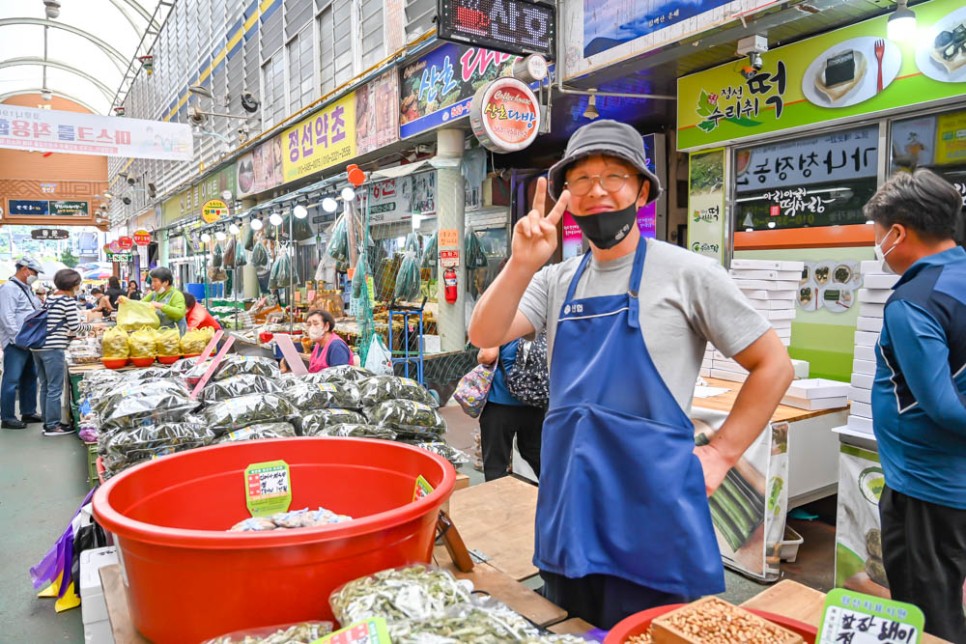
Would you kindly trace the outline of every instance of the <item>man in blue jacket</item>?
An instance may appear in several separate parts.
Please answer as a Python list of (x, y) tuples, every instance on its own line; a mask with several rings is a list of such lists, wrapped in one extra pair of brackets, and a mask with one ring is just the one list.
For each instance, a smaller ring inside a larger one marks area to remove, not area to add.
[(877, 371), (872, 394), (874, 428), (886, 482), (880, 501), (884, 563), (893, 598), (919, 606), (926, 616), (925, 631), (953, 642), (966, 642), (966, 622), (963, 611), (963, 587), (966, 576), (966, 251), (953, 240), (963, 204), (958, 191), (934, 173), (923, 169), (898, 174), (885, 183), (865, 206), (865, 213), (874, 223), (877, 257), (901, 277), (885, 307), (884, 320), (877, 352)]
[[(5, 429), (24, 429), (28, 423), (39, 423), (43, 420), (37, 413), (37, 377), (31, 352), (13, 344), (26, 318), (42, 306), (31, 287), (43, 269), (37, 261), (28, 257), (23, 257), (15, 263), (16, 272), (0, 289), (0, 345), (3, 351), (3, 372), (0, 384), (0, 426)], [(21, 419), (16, 418), (16, 403), (19, 391)]]

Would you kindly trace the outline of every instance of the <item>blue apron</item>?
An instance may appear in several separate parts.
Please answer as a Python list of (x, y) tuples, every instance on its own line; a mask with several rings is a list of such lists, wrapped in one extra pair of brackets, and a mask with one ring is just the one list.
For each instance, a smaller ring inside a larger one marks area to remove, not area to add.
[(646, 348), (640, 327), (638, 298), (647, 244), (642, 238), (636, 251), (629, 292), (621, 295), (574, 299), (576, 288), (592, 255), (586, 253), (570, 285), (557, 327), (550, 373), (550, 403), (542, 438), (542, 463), (536, 518), (535, 566), (572, 579), (598, 573), (615, 576), (652, 589), (693, 598), (725, 591), (723, 568), (710, 514), (701, 464), (694, 454), (694, 428), (657, 371)]

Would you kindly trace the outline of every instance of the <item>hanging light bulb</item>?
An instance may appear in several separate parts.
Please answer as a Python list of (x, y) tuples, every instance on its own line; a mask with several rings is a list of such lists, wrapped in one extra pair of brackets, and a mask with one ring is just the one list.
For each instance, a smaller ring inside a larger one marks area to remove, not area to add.
[(888, 39), (894, 42), (907, 42), (916, 36), (917, 23), (916, 14), (907, 7), (907, 0), (898, 0), (896, 9), (889, 17), (887, 23), (887, 35)]
[(229, 234), (233, 235), (237, 235), (241, 232), (240, 231), (239, 227), (233, 222), (229, 225), (228, 230)]
[(344, 201), (349, 202), (355, 200), (356, 196), (355, 192), (352, 188), (347, 186), (348, 187), (343, 188), (341, 192), (341, 196)]
[(323, 210), (328, 213), (334, 213), (338, 208), (338, 202), (333, 197), (327, 197), (322, 200), (321, 205)]
[(276, 227), (282, 224), (282, 218), (280, 214), (276, 213), (272, 213), (269, 219), (271, 225), (276, 226)]
[(307, 217), (308, 213), (307, 209), (304, 205), (298, 204), (293, 209), (293, 215), (298, 219), (303, 219)]
[(262, 229), (263, 227), (263, 223), (260, 219), (256, 218), (251, 221), (251, 227), (254, 231), (258, 231)]
[(211, 240), (211, 236), (206, 232), (205, 232), (201, 234), (200, 238), (202, 242), (206, 244), (210, 242)]
[(215, 239), (218, 241), (225, 241), (227, 237), (224, 231), (220, 230), (218, 230), (215, 234)]

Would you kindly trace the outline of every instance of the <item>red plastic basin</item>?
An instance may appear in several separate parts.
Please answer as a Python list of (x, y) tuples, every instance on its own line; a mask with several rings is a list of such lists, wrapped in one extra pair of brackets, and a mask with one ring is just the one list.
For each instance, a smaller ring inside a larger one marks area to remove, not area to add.
[[(423, 449), (381, 440), (306, 437), (226, 444), (174, 454), (128, 469), (99, 488), (92, 503), (99, 524), (114, 534), (134, 626), (152, 642), (195, 642), (239, 629), (314, 619), (332, 619), (327, 597), (342, 583), (380, 570), (431, 559), (438, 510), (454, 489), (455, 469), (444, 459)], [(289, 463), (293, 496), (291, 509), (323, 507), (358, 518), (352, 522), (325, 527), (255, 533), (230, 533), (225, 530), (246, 517), (244, 470), (249, 464), (279, 459)], [(412, 503), (416, 477), (422, 475), (436, 491)]]

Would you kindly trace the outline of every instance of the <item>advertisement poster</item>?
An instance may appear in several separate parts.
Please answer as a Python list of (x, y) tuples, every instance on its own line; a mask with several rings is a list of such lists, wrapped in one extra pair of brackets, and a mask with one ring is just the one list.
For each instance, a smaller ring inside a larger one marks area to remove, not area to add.
[(885, 483), (884, 475), (876, 452), (842, 444), (840, 448), (839, 465), (839, 491), (836, 526), (835, 586), (888, 598), (889, 590), (883, 563), (878, 503)]
[[(712, 519), (723, 561), (729, 567), (764, 581), (776, 581), (780, 574), (780, 551), (783, 538), (788, 501), (788, 423), (772, 423), (744, 453), (735, 466), (728, 473), (720, 488), (709, 499)], [(695, 428), (695, 444), (706, 445), (726, 420), (727, 414), (719, 411), (694, 407), (690, 415)]]
[(688, 248), (695, 252), (715, 259), (721, 263), (724, 258), (724, 242), (726, 221), (725, 212), (725, 153), (723, 148), (699, 154), (692, 154), (689, 159)]
[(381, 224), (410, 220), (414, 214), (430, 214), (435, 212), (436, 172), (427, 172), (379, 182), (373, 185), (371, 193), (370, 210), (370, 223)]
[[(937, 124), (936, 157), (936, 163), (943, 165), (961, 164), (966, 162), (966, 112), (959, 112), (955, 113), (939, 115)], [(966, 91), (966, 82), (964, 82), (963, 91)]]
[(72, 112), (34, 109), (20, 106), (0, 104), (0, 148), (73, 154), (182, 161), (191, 161), (193, 157), (193, 139), (191, 127), (185, 124), (105, 116)]
[(569, 79), (585, 75), (590, 72), (639, 55), (660, 47), (678, 42), (690, 36), (736, 20), (738, 15), (747, 15), (774, 2), (769, 0), (577, 0), (563, 4), (563, 26), (560, 36), (565, 44), (565, 77)]
[(685, 150), (791, 129), (803, 129), (815, 124), (829, 125), (840, 119), (864, 115), (940, 99), (961, 96), (966, 86), (966, 66), (956, 66), (943, 58), (942, 52), (934, 47), (937, 35), (966, 23), (966, 9), (960, 0), (934, 0), (915, 5), (919, 35), (909, 42), (899, 43), (886, 39), (888, 15), (882, 16), (763, 53), (763, 68), (749, 80), (736, 73), (734, 62), (678, 79), (678, 149)]
[(565, 212), (562, 218), (562, 259), (566, 260), (580, 255), (582, 251), (583, 237), (579, 227), (576, 222), (573, 216), (570, 212)]
[(447, 43), (402, 69), (400, 81), (399, 121), (401, 138), (406, 138), (432, 129), (445, 123), (469, 116), (472, 98), (478, 89), (490, 81), (509, 74), (518, 56), (479, 48)]
[(856, 306), (858, 290), (862, 287), (862, 278), (859, 261), (840, 260), (842, 261), (806, 261), (796, 303), (799, 310), (811, 312), (823, 309), (835, 314), (844, 313)]
[(377, 150), (398, 140), (399, 132), (399, 113), (395, 106), (399, 104), (398, 75), (394, 70), (383, 74), (355, 91), (355, 101), (357, 154), (362, 155)]
[(282, 133), (282, 167), (284, 183), (309, 176), (334, 165), (351, 160), (357, 153), (355, 108), (357, 103), (353, 92), (341, 99), (328, 105), (320, 111), (302, 120)]
[(266, 191), (279, 186), (283, 182), (282, 169), (282, 140), (280, 135), (259, 145), (252, 151), (242, 156), (237, 162), (237, 182), (239, 198)]

